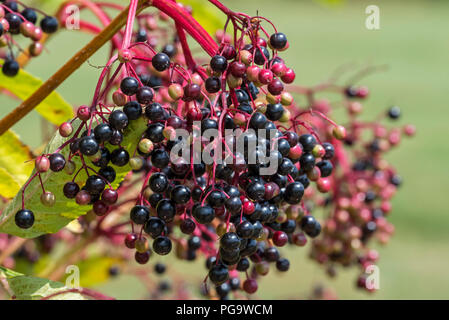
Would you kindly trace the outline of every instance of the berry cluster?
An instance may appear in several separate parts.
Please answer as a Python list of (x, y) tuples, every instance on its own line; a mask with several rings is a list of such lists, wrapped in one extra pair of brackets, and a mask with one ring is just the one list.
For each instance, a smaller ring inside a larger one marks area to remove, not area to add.
[[(21, 52), (23, 50), (12, 36), (21, 35), (32, 40), (32, 43), (28, 46), (27, 55), (33, 57), (39, 56), (43, 49), (43, 44), (39, 41), (43, 38), (43, 33), (50, 34), (56, 32), (58, 28), (58, 22), (56, 18), (47, 15), (41, 11), (24, 5), (18, 1), (10, 0), (2, 0), (0, 4), (0, 47), (7, 47), (7, 52), (2, 52), (2, 55), (5, 60), (2, 66), (2, 70), (3, 74), (10, 77), (14, 77), (18, 72), (20, 68), (19, 64), (16, 60), (12, 49), (15, 45)], [(38, 18), (38, 13), (44, 15), (39, 24), (41, 27), (37, 26)]]
[[(216, 295), (222, 299), (239, 289), (249, 294), (257, 292), (259, 277), (267, 275), (272, 263), (280, 273), (290, 270), (290, 262), (279, 249), (285, 245), (304, 246), (309, 238), (314, 238), (312, 256), (322, 263), (340, 262), (345, 265), (358, 261), (365, 263), (374, 259), (372, 252), (361, 258), (358, 254), (376, 228), (386, 235), (392, 229), (383, 217), (389, 210), (388, 202), (400, 180), (393, 170), (379, 155), (398, 142), (398, 130), (389, 131), (375, 123), (360, 123), (354, 116), (362, 107), (355, 99), (363, 99), (369, 94), (366, 88), (328, 86), (340, 92), (350, 114), (349, 131), (329, 118), (332, 108), (328, 102), (314, 99), (314, 93), (327, 90), (326, 86), (307, 89), (291, 85), (296, 74), (278, 54), (290, 47), (286, 35), (278, 32), (266, 18), (227, 12), (234, 26), (233, 37), (225, 32), (216, 33), (218, 44), (198, 30), (190, 33), (212, 58), (201, 65), (194, 60), (186, 39), (182, 19), (176, 22), (176, 32), (168, 42), (167, 31), (168, 12), (155, 14), (144, 13), (137, 16), (138, 31), (124, 33), (121, 46), (112, 41), (114, 50), (100, 77), (91, 105), (78, 107), (76, 119), (59, 126), (59, 135), (67, 139), (56, 151), (36, 158), (36, 170), (30, 181), (49, 171), (68, 176), (62, 189), (64, 196), (80, 205), (91, 205), (90, 213), (100, 217), (95, 231), (106, 237), (124, 236), (125, 247), (135, 250), (134, 257), (139, 264), (147, 264), (153, 253), (166, 256), (173, 250), (178, 258), (191, 261), (202, 255), (206, 257), (207, 277), (214, 286)], [(33, 228), (34, 214), (23, 202), (14, 219), (20, 228)], [(106, 230), (100, 224), (106, 215), (114, 214), (126, 207), (128, 215)], [(332, 215), (321, 224), (311, 213), (314, 206), (331, 207)], [(52, 207), (56, 197), (42, 185), (41, 203)], [(361, 142), (364, 129), (374, 129), (376, 138), (366, 145)], [(309, 104), (300, 107), (294, 100), (292, 93), (305, 94)], [(177, 12), (191, 18), (191, 10), (177, 3)], [(130, 170), (124, 182), (117, 181), (117, 171)], [(393, 107), (388, 114), (390, 118), (398, 118), (399, 110)], [(266, 21), (275, 29), (270, 34), (263, 26)], [(123, 143), (128, 137), (138, 137), (130, 144)], [(358, 142), (363, 144), (363, 152), (356, 148)], [(112, 64), (119, 62), (115, 72)], [(343, 145), (353, 148), (347, 152)], [(325, 237), (318, 237), (323, 229)]]

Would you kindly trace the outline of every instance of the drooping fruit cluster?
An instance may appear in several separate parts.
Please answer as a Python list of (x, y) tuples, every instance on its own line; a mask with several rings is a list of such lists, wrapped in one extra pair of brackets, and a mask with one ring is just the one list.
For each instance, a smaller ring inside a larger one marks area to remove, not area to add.
[[(0, 2), (0, 47), (6, 47), (6, 51), (0, 51), (0, 57), (4, 59), (2, 66), (2, 73), (10, 78), (16, 76), (20, 68), (12, 48), (17, 47), (19, 52), (23, 50), (19, 46), (14, 38), (18, 35), (31, 39), (32, 43), (27, 48), (26, 54), (32, 57), (39, 56), (43, 49), (43, 44), (41, 41), (44, 33), (49, 34), (56, 32), (58, 28), (58, 19), (47, 15), (41, 11), (24, 5), (20, 2), (11, 0), (5, 0)], [(38, 14), (42, 14), (43, 16), (38, 25)]]
[[(374, 180), (363, 171), (351, 169), (343, 143), (351, 145), (360, 140), (360, 130), (366, 127), (351, 117), (347, 129), (329, 119), (331, 105), (313, 98), (316, 91), (288, 85), (294, 81), (295, 73), (278, 54), (289, 47), (286, 35), (275, 30), (270, 33), (263, 27), (264, 18), (231, 13), (234, 37), (224, 32), (217, 34), (218, 45), (207, 33), (192, 29), (181, 20), (177, 21), (172, 40), (159, 28), (169, 18), (181, 13), (193, 23), (190, 9), (178, 4), (174, 13), (161, 5), (162, 14), (138, 14), (139, 29), (128, 37), (124, 35), (122, 45), (111, 42), (115, 50), (101, 75), (91, 105), (78, 107), (76, 119), (59, 126), (59, 134), (67, 139), (59, 148), (36, 159), (36, 170), (31, 180), (48, 171), (68, 175), (63, 188), (64, 196), (80, 205), (92, 205), (91, 213), (100, 216), (95, 231), (106, 237), (123, 236), (126, 247), (134, 250), (134, 258), (140, 264), (147, 264), (153, 254), (166, 255), (174, 251), (178, 258), (191, 261), (201, 256), (205, 256), (209, 279), (220, 299), (227, 297), (229, 292), (239, 290), (251, 294), (257, 291), (259, 277), (267, 275), (272, 264), (281, 272), (289, 271), (290, 263), (283, 255), (280, 248), (287, 245), (304, 246), (309, 238), (315, 238), (313, 257), (329, 257), (319, 249), (330, 250), (325, 241), (333, 243), (333, 237), (352, 234), (344, 226), (337, 228), (341, 234), (331, 232), (328, 219), (323, 226), (311, 213), (315, 205), (341, 210), (341, 199), (361, 196), (352, 193), (361, 178), (365, 184), (365, 197)], [(186, 30), (212, 58), (202, 66), (194, 60), (186, 39)], [(34, 217), (23, 201), (22, 209), (16, 213), (16, 224), (22, 228), (32, 228)], [(353, 151), (354, 161), (374, 161), (378, 155), (369, 145), (367, 154)], [(340, 88), (344, 97), (365, 97), (368, 91)], [(57, 199), (43, 186), (42, 204), (52, 206)], [(291, 93), (306, 94), (308, 105), (298, 106)], [(117, 223), (103, 230), (100, 225), (106, 215), (115, 217)], [(393, 169), (375, 164), (384, 174), (384, 181), (393, 179)], [(348, 218), (349, 224), (362, 225), (360, 221), (353, 221)], [(117, 60), (120, 64), (115, 70), (112, 66)], [(323, 228), (325, 239), (318, 238)]]

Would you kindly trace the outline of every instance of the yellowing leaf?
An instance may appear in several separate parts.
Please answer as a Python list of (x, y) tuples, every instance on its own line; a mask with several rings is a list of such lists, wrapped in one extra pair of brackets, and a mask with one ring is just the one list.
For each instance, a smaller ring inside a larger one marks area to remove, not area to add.
[(6, 198), (12, 198), (19, 190), (21, 186), (25, 183), (33, 168), (33, 161), (29, 161), (34, 157), (28, 146), (24, 145), (13, 131), (9, 130), (0, 136), (0, 195)]
[(224, 28), (225, 20), (226, 17), (220, 10), (210, 3), (204, 0), (180, 0), (180, 2), (191, 7), (192, 7), (193, 11), (192, 15), (206, 31), (212, 35), (218, 30)]
[[(0, 233), (6, 233), (25, 238), (33, 238), (43, 234), (56, 232), (78, 217), (85, 214), (89, 210), (90, 206), (81, 206), (77, 204), (74, 199), (67, 199), (63, 194), (63, 187), (65, 183), (72, 180), (72, 176), (68, 175), (63, 171), (57, 173), (49, 171), (40, 175), (46, 190), (52, 192), (56, 198), (55, 206), (49, 207), (44, 206), (40, 201), (40, 197), (42, 193), (42, 189), (38, 178), (33, 179), (25, 191), (25, 207), (33, 211), (35, 219), (33, 226), (28, 229), (21, 229), (16, 226), (14, 219), (15, 213), (22, 208), (21, 199), (21, 191), (19, 191), (0, 216)], [(129, 125), (124, 132), (124, 138), (121, 145), (127, 150), (131, 152), (135, 150), (142, 134), (146, 127), (146, 122), (142, 117), (139, 120), (131, 121)], [(53, 137), (45, 149), (44, 154), (48, 154), (52, 153), (66, 141), (70, 138), (61, 137), (58, 132)], [(131, 169), (129, 165), (118, 167), (111, 165), (116, 171), (116, 179), (111, 185), (115, 189)], [(83, 169), (77, 176), (76, 181), (82, 184), (86, 181), (87, 177)], [(66, 157), (69, 155), (69, 145), (59, 152)], [(74, 161), (78, 169), (81, 167), (81, 162), (77, 156)], [(80, 125), (80, 121), (76, 120), (73, 124), (75, 129)], [(112, 146), (106, 146), (110, 148), (112, 152)]]
[(5, 169), (0, 167), (0, 195), (6, 198), (12, 198), (20, 189), (20, 185)]
[[(21, 100), (25, 100), (30, 96), (41, 86), (43, 82), (22, 69), (21, 69), (16, 77), (8, 77), (1, 73), (0, 74), (0, 89), (5, 89)], [(58, 125), (67, 120), (73, 117), (73, 111), (72, 106), (68, 103), (54, 90), (43, 102), (38, 105), (35, 109), (43, 117), (50, 122), (56, 125)], [(1, 59), (0, 63), (3, 64)]]

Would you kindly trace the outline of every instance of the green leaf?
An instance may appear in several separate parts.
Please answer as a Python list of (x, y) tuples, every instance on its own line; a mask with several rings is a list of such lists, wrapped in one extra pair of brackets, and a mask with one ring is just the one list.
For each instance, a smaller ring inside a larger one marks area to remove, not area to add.
[[(6, 279), (13, 294), (15, 299), (20, 300), (35, 300), (45, 298), (60, 292), (66, 291), (69, 289), (62, 283), (53, 281), (46, 279), (28, 276), (16, 272), (12, 270), (0, 267), (0, 278)], [(87, 300), (82, 294), (75, 292), (69, 292), (65, 293), (62, 293), (48, 299), (57, 300)]]
[(21, 185), (25, 183), (34, 166), (32, 161), (29, 161), (34, 157), (28, 146), (24, 145), (13, 131), (9, 130), (0, 136), (0, 195), (7, 198), (12, 198), (20, 189)]
[[(72, 176), (68, 175), (63, 171), (57, 173), (49, 171), (41, 175), (46, 191), (52, 191), (56, 198), (56, 204), (52, 207), (46, 207), (41, 204), (40, 197), (42, 193), (42, 189), (38, 178), (33, 179), (25, 191), (25, 207), (33, 211), (35, 218), (34, 225), (29, 229), (21, 229), (17, 227), (14, 221), (14, 216), (17, 211), (21, 209), (21, 190), (15, 197), (3, 212), (0, 218), (0, 233), (6, 233), (26, 238), (33, 238), (46, 233), (52, 233), (56, 232), (65, 226), (71, 221), (86, 213), (90, 208), (90, 206), (79, 206), (74, 199), (67, 199), (63, 194), (62, 190), (65, 183), (72, 180)], [(132, 154), (136, 148), (142, 134), (146, 127), (146, 122), (142, 117), (139, 120), (131, 121), (125, 131), (122, 146)], [(63, 138), (57, 132), (44, 150), (44, 154), (51, 154), (69, 138)], [(131, 169), (128, 165), (122, 167), (118, 167), (111, 165), (116, 171), (116, 179), (112, 185), (115, 189)], [(82, 186), (87, 177), (85, 171), (82, 169), (75, 180)], [(69, 153), (69, 145), (59, 152), (67, 157)], [(75, 156), (74, 161), (78, 169), (82, 166), (79, 158)], [(80, 123), (78, 120), (73, 123), (74, 128), (78, 127)], [(86, 159), (89, 165), (90, 161)], [(96, 168), (93, 165), (88, 166)]]
[(225, 20), (225, 15), (217, 8), (212, 4), (206, 1), (202, 0), (180, 0), (180, 2), (193, 8), (193, 16), (199, 23), (209, 34), (214, 35), (217, 30), (224, 28)]
[[(30, 96), (43, 84), (42, 80), (35, 77), (22, 69), (21, 69), (16, 77), (8, 77), (1, 73), (0, 74), (0, 89), (4, 89), (6, 90), (21, 100), (25, 100)], [(67, 120), (73, 117), (73, 111), (72, 106), (63, 99), (57, 92), (53, 91), (45, 100), (38, 105), (35, 109), (40, 115), (53, 124), (58, 125)], [(0, 63), (3, 64), (3, 60), (0, 60)]]

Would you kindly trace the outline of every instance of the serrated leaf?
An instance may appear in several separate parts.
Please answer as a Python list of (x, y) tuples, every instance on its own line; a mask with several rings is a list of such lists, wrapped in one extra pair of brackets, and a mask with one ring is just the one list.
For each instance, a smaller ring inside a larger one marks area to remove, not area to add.
[[(35, 300), (45, 298), (60, 292), (66, 291), (69, 289), (62, 283), (41, 278), (26, 276), (6, 268), (0, 267), (0, 277), (6, 279), (13, 294), (15, 300)], [(76, 292), (68, 292), (66, 293), (62, 293), (48, 299), (55, 300), (88, 300), (84, 296)]]
[[(19, 73), (14, 77), (8, 77), (1, 73), (0, 74), (0, 89), (4, 89), (6, 90), (21, 100), (25, 100), (35, 92), (43, 83), (41, 80), (20, 68)], [(53, 124), (58, 125), (65, 121), (73, 117), (73, 110), (71, 105), (67, 102), (54, 90), (45, 100), (38, 105), (35, 109), (40, 115)], [(3, 64), (3, 60), (0, 60), (0, 63)]]
[[(68, 199), (63, 195), (62, 188), (65, 183), (72, 180), (72, 176), (67, 175), (64, 171), (56, 173), (50, 171), (41, 175), (46, 191), (52, 191), (56, 198), (56, 204), (52, 207), (46, 207), (41, 204), (40, 199), (42, 189), (38, 178), (35, 178), (28, 186), (25, 192), (25, 207), (33, 211), (35, 218), (34, 225), (29, 229), (21, 229), (17, 227), (14, 221), (14, 216), (17, 211), (21, 209), (21, 189), (2, 214), (0, 218), (0, 232), (11, 234), (21, 237), (28, 238), (33, 238), (43, 234), (56, 232), (73, 220), (84, 214), (89, 210), (90, 206), (79, 206), (74, 199)], [(131, 153), (135, 150), (142, 134), (146, 127), (146, 122), (142, 117), (139, 120), (131, 121), (124, 133), (124, 138), (121, 145)], [(44, 154), (48, 154), (52, 153), (66, 141), (70, 138), (62, 138), (57, 132), (51, 140), (45, 149)], [(118, 167), (111, 165), (116, 171), (116, 179), (111, 187), (116, 188), (130, 170), (129, 164), (122, 167)], [(77, 176), (76, 181), (83, 185), (87, 177), (86, 173), (83, 169)], [(69, 145), (59, 152), (67, 157), (69, 153)], [(74, 161), (78, 169), (82, 166), (78, 157), (74, 157)], [(78, 120), (73, 123), (74, 128), (78, 127), (80, 123)], [(36, 172), (33, 170), (32, 175)]]
[(225, 20), (225, 16), (220, 10), (210, 3), (206, 1), (202, 0), (180, 0), (180, 2), (191, 7), (192, 7), (193, 11), (192, 15), (206, 31), (212, 35), (218, 30), (224, 28)]

